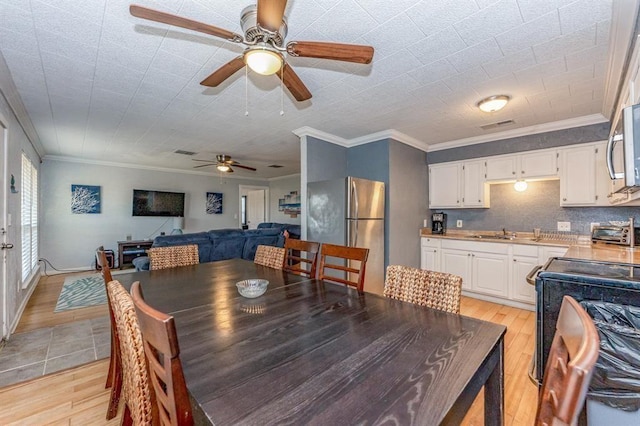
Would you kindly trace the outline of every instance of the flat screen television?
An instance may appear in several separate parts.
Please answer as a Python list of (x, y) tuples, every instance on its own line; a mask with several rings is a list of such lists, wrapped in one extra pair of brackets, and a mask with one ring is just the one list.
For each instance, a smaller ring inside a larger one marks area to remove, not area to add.
[(185, 193), (133, 189), (133, 201), (132, 216), (147, 216), (184, 217), (184, 209)]

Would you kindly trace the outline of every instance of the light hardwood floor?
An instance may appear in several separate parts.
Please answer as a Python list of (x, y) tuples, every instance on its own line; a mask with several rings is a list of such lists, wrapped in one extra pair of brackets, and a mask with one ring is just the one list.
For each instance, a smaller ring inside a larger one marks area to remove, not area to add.
[[(0, 425), (30, 425), (51, 424), (88, 425), (103, 425), (120, 424), (119, 416), (109, 422), (105, 420), (108, 392), (104, 387), (108, 365), (107, 359), (0, 389)], [(468, 316), (501, 324), (508, 327), (505, 339), (505, 425), (533, 425), (537, 401), (537, 388), (529, 380), (527, 373), (535, 342), (535, 316), (532, 312), (464, 297), (462, 301), (461, 314)], [(42, 277), (27, 306), (16, 332), (23, 331), (106, 315), (108, 311), (106, 306), (86, 308), (60, 313), (53, 312), (65, 275)], [(481, 392), (465, 419), (464, 425), (482, 425), (484, 416), (483, 397)]]

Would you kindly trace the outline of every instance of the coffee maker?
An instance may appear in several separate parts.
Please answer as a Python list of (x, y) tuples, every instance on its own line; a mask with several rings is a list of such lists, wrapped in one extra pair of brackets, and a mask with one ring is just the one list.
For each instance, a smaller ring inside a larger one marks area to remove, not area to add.
[(432, 234), (446, 234), (446, 228), (447, 214), (441, 212), (437, 212), (432, 214)]

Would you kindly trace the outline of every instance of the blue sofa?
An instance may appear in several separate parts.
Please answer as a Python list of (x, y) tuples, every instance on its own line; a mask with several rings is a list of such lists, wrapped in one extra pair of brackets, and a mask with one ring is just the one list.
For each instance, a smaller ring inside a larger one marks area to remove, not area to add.
[[(199, 259), (200, 263), (237, 258), (253, 260), (258, 245), (284, 246), (284, 230), (288, 231), (291, 238), (300, 238), (300, 225), (272, 223), (260, 223), (257, 229), (248, 230), (236, 229), (221, 229), (204, 232), (159, 236), (154, 239), (152, 247), (161, 247), (194, 244), (198, 245)], [(137, 270), (149, 270), (149, 257), (138, 257), (132, 262)]]

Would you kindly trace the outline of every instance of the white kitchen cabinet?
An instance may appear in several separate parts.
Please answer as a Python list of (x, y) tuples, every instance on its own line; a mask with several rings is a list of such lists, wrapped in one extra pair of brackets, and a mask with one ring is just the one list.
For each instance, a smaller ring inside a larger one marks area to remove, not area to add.
[(582, 206), (597, 205), (596, 173), (597, 149), (594, 145), (582, 145), (577, 147), (564, 148), (559, 150), (560, 158), (559, 175), (560, 173), (560, 206)]
[(516, 179), (516, 176), (518, 168), (518, 157), (515, 155), (510, 155), (506, 156), (498, 156), (487, 158), (485, 162), (486, 164), (486, 180), (491, 181), (497, 181), (512, 180)]
[(423, 237), (421, 240), (421, 269), (436, 271), (440, 271), (440, 257), (441, 241), (440, 239)]
[(558, 175), (557, 159), (558, 155), (556, 149), (551, 150), (540, 150), (532, 151), (528, 153), (519, 155), (519, 170), (517, 170), (517, 178), (545, 178), (554, 177)]
[(507, 254), (474, 251), (471, 256), (472, 262), (472, 290), (476, 292), (498, 297), (503, 297), (508, 294), (508, 290), (509, 277), (508, 273), (509, 267)]
[(465, 207), (489, 207), (488, 203), (489, 197), (489, 192), (488, 184), (485, 183), (485, 163), (482, 159), (477, 161), (467, 161), (463, 163), (463, 183), (462, 192), (463, 190), (462, 205)]
[(441, 253), (441, 272), (444, 272), (456, 275), (462, 277), (462, 290), (472, 290), (471, 277), (471, 254), (468, 250), (463, 250), (443, 248)]
[(510, 286), (509, 298), (519, 302), (535, 305), (535, 287), (529, 284), (526, 280), (527, 275), (539, 264), (539, 247), (528, 245), (513, 245), (513, 249), (511, 265)]
[(484, 208), (489, 206), (488, 185), (485, 181), (485, 160), (475, 160), (474, 161), (443, 163), (429, 166), (429, 205), (430, 209), (463, 208)]
[(462, 163), (458, 162), (446, 163), (429, 166), (429, 207), (433, 209), (436, 208), (457, 208), (461, 206), (461, 190), (462, 184), (461, 180), (462, 168)]

